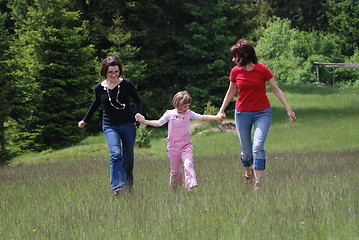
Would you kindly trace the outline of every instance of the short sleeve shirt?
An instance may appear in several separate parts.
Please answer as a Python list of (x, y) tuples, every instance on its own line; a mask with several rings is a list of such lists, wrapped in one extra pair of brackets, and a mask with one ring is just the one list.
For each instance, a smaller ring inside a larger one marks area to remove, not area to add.
[(255, 67), (250, 71), (245, 70), (243, 67), (236, 66), (232, 68), (229, 79), (231, 82), (236, 83), (238, 90), (238, 97), (236, 101), (236, 110), (243, 111), (259, 111), (270, 107), (270, 103), (268, 98), (266, 94), (266, 82), (273, 78), (274, 74), (270, 71), (266, 65), (260, 64), (255, 64)]
[(171, 142), (176, 142), (189, 141), (190, 139), (190, 121), (191, 119), (196, 120), (201, 120), (203, 119), (203, 115), (198, 114), (190, 110), (187, 110), (186, 113), (182, 114), (177, 112), (177, 109), (173, 109), (171, 110), (167, 110), (164, 114), (157, 122), (158, 125), (161, 126), (167, 123), (168, 123), (168, 135), (167, 140)]

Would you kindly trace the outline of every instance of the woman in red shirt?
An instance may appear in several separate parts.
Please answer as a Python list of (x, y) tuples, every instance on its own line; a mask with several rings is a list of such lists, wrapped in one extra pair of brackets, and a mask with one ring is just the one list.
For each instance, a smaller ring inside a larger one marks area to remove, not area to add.
[[(266, 82), (268, 82), (274, 93), (283, 104), (292, 123), (296, 121), (296, 116), (290, 107), (283, 93), (274, 80), (273, 73), (264, 64), (259, 64), (253, 46), (247, 41), (240, 39), (236, 44), (231, 47), (230, 52), (232, 59), (237, 65), (231, 69), (229, 80), (230, 80), (229, 87), (223, 101), (222, 105), (218, 114), (220, 119), (226, 118), (225, 109), (233, 98), (238, 88), (238, 95), (235, 107), (235, 116), (236, 128), (239, 136), (241, 149), (241, 160), (245, 170), (244, 175), (245, 179), (252, 179), (254, 174), (256, 181), (256, 188), (259, 188), (265, 168), (266, 158), (266, 153), (264, 149), (264, 144), (270, 125), (272, 118), (272, 113), (269, 100), (266, 94)], [(252, 126), (254, 131), (253, 140), (251, 136)]]

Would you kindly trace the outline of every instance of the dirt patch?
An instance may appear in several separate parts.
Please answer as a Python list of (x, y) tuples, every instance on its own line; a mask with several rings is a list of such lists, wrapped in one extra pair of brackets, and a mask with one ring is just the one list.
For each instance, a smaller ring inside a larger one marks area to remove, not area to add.
[(236, 127), (234, 123), (232, 122), (226, 121), (228, 122), (223, 121), (221, 124), (220, 122), (216, 128), (218, 128), (219, 131), (222, 132), (235, 131), (236, 129)]
[(199, 122), (193, 123), (191, 125), (191, 133), (194, 134), (207, 135), (213, 133), (224, 132), (228, 132), (232, 131), (235, 132), (236, 130), (235, 124), (233, 122), (227, 121), (225, 121), (221, 123), (208, 122), (204, 122), (198, 123)]

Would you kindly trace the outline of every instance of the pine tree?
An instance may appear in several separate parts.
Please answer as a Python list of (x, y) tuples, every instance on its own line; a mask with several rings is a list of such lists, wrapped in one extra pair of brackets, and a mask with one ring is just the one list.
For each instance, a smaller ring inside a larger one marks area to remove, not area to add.
[[(7, 76), (7, 71), (8, 71), (6, 62), (8, 54), (8, 41), (9, 35), (5, 25), (6, 21), (8, 17), (7, 13), (2, 10), (0, 13), (0, 43), (1, 41), (0, 50), (0, 164), (8, 162), (9, 157), (8, 150), (7, 152), (6, 145), (5, 132), (5, 128), (4, 124), (9, 115), (11, 108), (9, 92), (9, 80)], [(0, 0), (0, 6), (4, 2)]]
[(24, 149), (40, 150), (65, 147), (77, 142), (82, 138), (83, 133), (77, 126), (77, 121), (83, 117), (90, 101), (88, 91), (95, 83), (93, 74), (95, 68), (93, 47), (84, 45), (87, 35), (79, 18), (79, 13), (67, 11), (65, 7), (66, 1), (60, 0), (36, 0), (25, 8), (15, 0), (10, 5), (13, 9), (16, 28), (16, 39), (11, 48), (15, 54), (12, 64), (15, 70), (12, 77), (16, 80), (17, 101), (12, 116), (19, 122), (18, 146)]
[(238, 19), (234, 18), (236, 10), (232, 5), (232, 1), (224, 1), (213, 0), (209, 1), (189, 1), (183, 6), (187, 15), (184, 16), (185, 26), (181, 36), (177, 35), (179, 44), (181, 48), (178, 52), (179, 57), (181, 61), (178, 67), (177, 74), (178, 72), (177, 80), (178, 90), (187, 89), (192, 95), (196, 97), (191, 107), (196, 111), (202, 112), (205, 105), (209, 101), (219, 106), (228, 85), (228, 75), (232, 65), (230, 59), (229, 50), (230, 46), (234, 44), (237, 38), (233, 30)]
[(328, 0), (326, 5), (327, 9), (326, 15), (328, 19), (329, 25), (329, 31), (337, 34), (341, 39), (342, 51), (343, 55), (350, 56), (354, 54), (355, 50), (359, 50), (359, 1), (355, 0), (345, 0), (341, 1), (333, 0)]

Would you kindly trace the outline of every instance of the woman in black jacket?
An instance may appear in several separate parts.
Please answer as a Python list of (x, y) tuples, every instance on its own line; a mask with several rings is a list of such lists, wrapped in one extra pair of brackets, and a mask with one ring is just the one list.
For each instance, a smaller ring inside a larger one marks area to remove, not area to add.
[(142, 112), (142, 102), (133, 83), (126, 79), (120, 77), (122, 74), (122, 65), (120, 59), (116, 57), (110, 56), (102, 60), (100, 74), (106, 79), (95, 85), (95, 97), (85, 117), (78, 124), (79, 128), (83, 128), (100, 105), (102, 105), (103, 111), (102, 124), (103, 132), (107, 142), (110, 153), (110, 184), (112, 192), (116, 194), (124, 190), (131, 190), (133, 183), (134, 153), (134, 147), (136, 135), (135, 116), (132, 112), (129, 105), (130, 97), (136, 105), (136, 115)]

